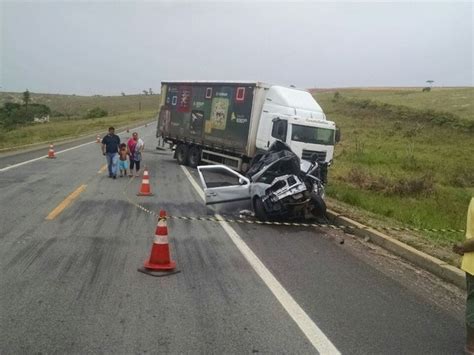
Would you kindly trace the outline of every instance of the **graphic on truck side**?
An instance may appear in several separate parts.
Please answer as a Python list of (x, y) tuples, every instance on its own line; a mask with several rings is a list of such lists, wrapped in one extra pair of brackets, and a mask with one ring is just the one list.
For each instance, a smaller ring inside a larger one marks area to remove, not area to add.
[(229, 98), (216, 97), (218, 98), (213, 98), (212, 103), (211, 117), (210, 118), (212, 126), (212, 129), (225, 130), (226, 126), (227, 117), (227, 113), (229, 108)]
[(188, 137), (206, 141), (213, 144), (230, 146), (238, 150), (244, 150), (247, 143), (253, 97), (253, 87), (249, 86), (223, 85), (190, 85), (185, 83), (176, 85), (170, 84), (163, 87), (165, 98), (160, 116), (159, 130), (166, 136), (177, 137)]

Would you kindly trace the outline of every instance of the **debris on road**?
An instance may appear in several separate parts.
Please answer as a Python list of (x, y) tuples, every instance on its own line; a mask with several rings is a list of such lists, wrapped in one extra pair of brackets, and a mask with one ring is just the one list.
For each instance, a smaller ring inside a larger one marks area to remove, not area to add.
[(254, 213), (252, 211), (248, 210), (242, 210), (239, 212), (239, 216), (240, 218), (249, 217), (254, 217)]

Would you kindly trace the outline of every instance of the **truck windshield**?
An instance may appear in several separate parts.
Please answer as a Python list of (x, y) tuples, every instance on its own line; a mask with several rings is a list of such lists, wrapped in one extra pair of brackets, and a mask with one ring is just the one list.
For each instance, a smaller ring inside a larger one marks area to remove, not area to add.
[(326, 145), (334, 145), (334, 141), (335, 131), (331, 129), (307, 126), (292, 124), (292, 140), (307, 143)]

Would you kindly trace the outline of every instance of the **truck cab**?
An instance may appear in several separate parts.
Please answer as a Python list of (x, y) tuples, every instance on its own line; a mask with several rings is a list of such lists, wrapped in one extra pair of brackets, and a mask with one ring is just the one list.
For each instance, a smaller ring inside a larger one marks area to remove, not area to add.
[(301, 158), (307, 160), (315, 153), (318, 157), (318, 161), (330, 163), (333, 159), (334, 147), (337, 137), (335, 123), (327, 120), (322, 109), (309, 92), (290, 87), (271, 86), (268, 91), (263, 105), (260, 122), (257, 133), (256, 145), (257, 151), (265, 151), (276, 140), (280, 140), (288, 144), (296, 155)]

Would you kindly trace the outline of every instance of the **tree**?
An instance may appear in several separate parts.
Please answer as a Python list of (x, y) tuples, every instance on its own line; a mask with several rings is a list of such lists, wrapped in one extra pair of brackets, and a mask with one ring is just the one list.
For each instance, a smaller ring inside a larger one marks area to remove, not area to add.
[(152, 88), (149, 88), (149, 95), (153, 95), (153, 93)]
[(427, 80), (426, 83), (428, 83), (430, 86), (431, 87), (434, 82), (434, 80)]
[(127, 95), (123, 92), (121, 92), (122, 97), (123, 96), (125, 96)]
[(148, 91), (146, 90), (141, 91), (145, 94), (143, 95), (148, 95)]
[(88, 110), (85, 116), (85, 118), (97, 118), (104, 117), (108, 116), (108, 112), (105, 110), (99, 107), (95, 107), (93, 108)]
[(28, 113), (26, 110), (26, 105), (22, 105), (18, 103), (6, 102), (0, 109), (0, 124), (4, 127), (13, 127), (17, 125), (27, 124), (34, 121), (34, 117), (43, 117), (51, 114), (51, 110), (48, 106), (41, 104), (30, 103)]
[(26, 113), (28, 110), (28, 104), (30, 100), (30, 93), (27, 88), (27, 90), (23, 93), (23, 100), (25, 105)]

